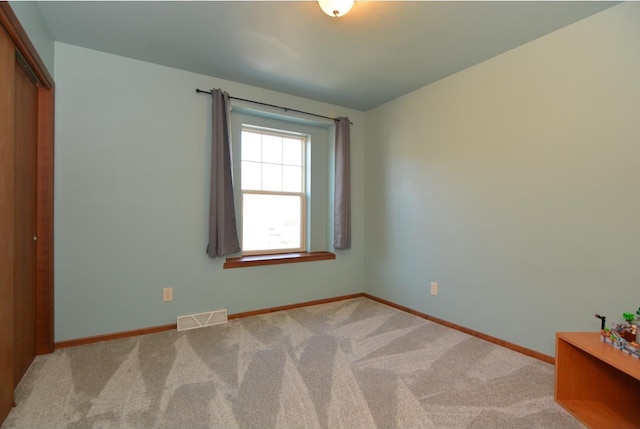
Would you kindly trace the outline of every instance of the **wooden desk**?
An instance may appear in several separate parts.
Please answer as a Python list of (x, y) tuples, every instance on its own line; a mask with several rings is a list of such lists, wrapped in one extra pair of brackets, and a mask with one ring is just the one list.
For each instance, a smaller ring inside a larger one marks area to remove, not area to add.
[(640, 429), (640, 361), (606, 343), (600, 341), (600, 332), (582, 332), (578, 333), (556, 333), (556, 363), (555, 400), (568, 411), (589, 428), (598, 429)]

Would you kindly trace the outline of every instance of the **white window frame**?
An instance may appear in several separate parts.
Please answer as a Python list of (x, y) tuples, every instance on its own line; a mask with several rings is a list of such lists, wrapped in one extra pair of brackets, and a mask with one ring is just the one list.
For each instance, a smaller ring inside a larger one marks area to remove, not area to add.
[[(296, 248), (282, 248), (270, 249), (244, 250), (244, 205), (241, 205), (243, 232), (241, 242), (242, 252), (242, 256), (265, 255), (304, 252), (307, 250), (307, 205), (307, 174), (305, 173), (307, 169), (307, 148), (309, 136), (304, 134), (286, 130), (268, 128), (247, 124), (242, 124), (241, 133), (245, 131), (280, 137), (294, 137), (302, 140), (301, 145), (302, 152), (301, 157), (302, 162), (301, 175), (301, 191), (297, 192), (254, 190), (244, 190), (240, 184), (242, 202), (244, 202), (245, 195), (261, 195), (296, 196), (300, 198), (300, 246)], [(239, 145), (242, 151), (242, 140)]]

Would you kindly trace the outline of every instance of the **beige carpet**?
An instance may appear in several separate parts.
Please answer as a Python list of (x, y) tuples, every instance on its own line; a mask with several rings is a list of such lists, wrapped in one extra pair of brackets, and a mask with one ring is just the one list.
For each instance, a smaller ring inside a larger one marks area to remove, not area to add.
[(355, 299), (235, 320), (228, 324), (179, 333), (173, 331), (59, 350), (52, 354), (38, 357), (16, 391), (16, 405), (2, 428), (441, 428), (583, 428), (553, 401), (553, 366), (364, 298)]

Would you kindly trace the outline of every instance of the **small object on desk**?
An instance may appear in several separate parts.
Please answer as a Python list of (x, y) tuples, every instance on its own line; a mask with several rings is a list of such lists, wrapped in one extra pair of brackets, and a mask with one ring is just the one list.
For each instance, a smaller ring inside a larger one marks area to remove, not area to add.
[(610, 344), (616, 349), (621, 351), (627, 355), (631, 355), (633, 358), (640, 359), (640, 347), (638, 344), (638, 337), (640, 337), (640, 319), (635, 319), (634, 313), (625, 313), (623, 315), (624, 322), (620, 323), (613, 323), (611, 329), (605, 328), (606, 317), (595, 313), (595, 317), (601, 319), (600, 341)]
[[(601, 319), (601, 330), (605, 330), (606, 316), (602, 316), (598, 314), (595, 314), (595, 317)], [(639, 310), (640, 312), (640, 309)]]

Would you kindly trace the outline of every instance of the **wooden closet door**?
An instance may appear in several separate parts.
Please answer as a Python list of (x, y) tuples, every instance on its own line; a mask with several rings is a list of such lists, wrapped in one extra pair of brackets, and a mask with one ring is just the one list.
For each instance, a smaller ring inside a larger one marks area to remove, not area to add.
[(9, 412), (13, 404), (14, 379), (13, 372), (13, 313), (14, 301), (13, 297), (14, 265), (13, 253), (14, 241), (13, 229), (14, 215), (14, 148), (13, 141), (14, 113), (14, 63), (15, 49), (4, 29), (0, 26), (0, 411), (0, 424)]
[(15, 62), (15, 126), (14, 130), (15, 140), (15, 182), (14, 253), (15, 257), (14, 274), (14, 379), (16, 386), (36, 356), (36, 228), (36, 192), (37, 162), (38, 98), (37, 89), (29, 75), (28, 66)]
[[(14, 388), (30, 365), (36, 353), (51, 353), (54, 347), (53, 312), (53, 119), (54, 82), (7, 1), (0, 0), (0, 426), (14, 405)], [(33, 240), (37, 231), (40, 236), (37, 242)]]

